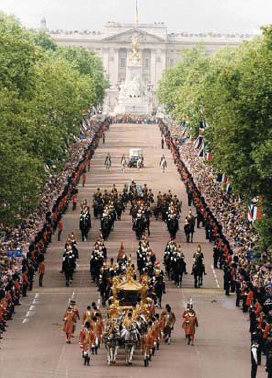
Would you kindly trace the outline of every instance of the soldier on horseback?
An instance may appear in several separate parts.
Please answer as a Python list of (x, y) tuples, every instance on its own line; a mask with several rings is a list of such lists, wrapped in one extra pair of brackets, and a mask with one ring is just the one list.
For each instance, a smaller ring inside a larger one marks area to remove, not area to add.
[(185, 219), (184, 231), (185, 231), (186, 238), (186, 242), (190, 242), (189, 241), (193, 242), (193, 235), (195, 231), (195, 218), (193, 214), (191, 209)]
[(162, 173), (164, 173), (167, 166), (166, 158), (165, 158), (164, 154), (163, 154), (160, 160), (160, 165)]
[(194, 254), (193, 257), (194, 261), (191, 274), (194, 275), (194, 279), (195, 283), (194, 284), (195, 288), (202, 286), (203, 282), (203, 274), (206, 275), (204, 261), (203, 263), (204, 257), (204, 256), (202, 252), (201, 247), (202, 246), (198, 245), (197, 250)]
[(175, 240), (176, 234), (179, 228), (178, 213), (176, 212), (174, 207), (172, 203), (171, 202), (167, 212), (167, 218), (166, 223), (167, 221), (167, 227), (169, 232), (172, 238), (173, 237)]
[(124, 172), (126, 167), (127, 167), (127, 161), (124, 153), (121, 158), (121, 166), (122, 172)]
[(88, 237), (89, 230), (91, 227), (91, 218), (90, 211), (88, 206), (85, 206), (81, 211), (80, 218), (79, 227), (81, 231), (82, 239), (82, 241), (86, 241)]
[(104, 165), (105, 165), (107, 170), (109, 170), (111, 166), (111, 157), (109, 151), (108, 154), (106, 156)]

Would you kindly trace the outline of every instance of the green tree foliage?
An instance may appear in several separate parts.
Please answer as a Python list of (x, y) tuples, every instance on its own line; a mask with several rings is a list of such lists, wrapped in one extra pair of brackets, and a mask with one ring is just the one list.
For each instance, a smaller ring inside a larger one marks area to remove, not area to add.
[(0, 12), (0, 88), (5, 89), (6, 88), (15, 92), (19, 97), (27, 97), (30, 89), (34, 86), (34, 78), (32, 75), (33, 68), (40, 58), (40, 53), (33, 42), (30, 34), (24, 29), (11, 17), (9, 17)]
[(162, 80), (160, 81), (157, 93), (159, 100), (165, 105), (166, 111), (171, 113), (172, 117), (178, 121), (181, 121), (185, 116), (190, 118), (189, 126), (191, 127), (192, 133), (194, 136), (198, 129), (202, 111), (201, 100), (201, 96), (203, 83), (208, 64), (208, 60), (205, 54), (205, 49), (203, 45), (200, 44), (191, 49), (183, 49), (181, 57), (177, 64), (171, 68), (165, 71)]
[[(272, 31), (272, 27), (267, 27), (263, 29), (263, 35), (249, 42), (245, 42), (236, 48), (223, 48), (210, 57), (205, 57), (203, 52), (196, 50), (188, 54), (194, 58), (189, 62), (187, 56), (167, 72), (160, 83), (158, 95), (160, 100), (176, 119), (180, 120), (186, 115), (195, 126), (204, 119), (210, 126), (205, 133), (206, 142), (213, 153), (213, 159), (212, 163), (217, 169), (230, 177), (234, 189), (246, 198), (258, 195), (263, 198), (264, 219), (255, 223), (262, 236), (264, 247), (272, 246), (272, 162)], [(164, 87), (176, 94), (172, 97), (164, 92)], [(174, 87), (168, 77), (176, 76)]]
[(90, 102), (95, 105), (102, 102), (105, 94), (105, 89), (108, 88), (108, 83), (104, 78), (102, 61), (94, 53), (83, 47), (63, 47), (58, 49), (58, 55), (71, 63), (74, 69), (76, 69), (81, 75), (85, 75), (85, 79), (89, 82), (93, 89), (93, 97)]
[[(67, 149), (72, 140), (74, 135), (78, 135), (81, 116), (81, 111), (88, 108), (90, 103), (96, 104), (102, 101), (107, 83), (104, 79), (102, 63), (94, 54), (84, 49), (72, 49), (76, 58), (70, 58), (63, 53), (45, 32), (34, 32), (26, 30), (13, 18), (0, 13), (0, 136), (0, 224), (9, 225), (19, 222), (36, 208), (43, 182), (46, 178), (45, 164), (49, 161), (59, 167), (61, 160), (65, 158)], [(96, 83), (98, 77), (101, 84)]]
[(44, 30), (39, 30), (41, 31), (33, 31), (33, 37), (36, 45), (40, 46), (42, 49), (52, 51), (57, 51), (58, 47), (56, 43), (51, 36), (47, 34)]

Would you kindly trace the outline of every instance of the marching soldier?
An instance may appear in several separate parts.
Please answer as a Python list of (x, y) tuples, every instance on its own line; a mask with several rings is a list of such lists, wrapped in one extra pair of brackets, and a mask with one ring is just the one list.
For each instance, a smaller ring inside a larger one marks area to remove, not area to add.
[(97, 352), (99, 344), (99, 337), (101, 336), (100, 333), (100, 328), (97, 320), (97, 316), (93, 316), (92, 321), (90, 327), (90, 329), (93, 333), (93, 335), (91, 347), (91, 354), (97, 354)]
[(72, 309), (73, 318), (74, 324), (73, 333), (71, 334), (74, 334), (76, 326), (77, 320), (80, 320), (79, 311), (77, 307), (76, 306), (76, 301), (73, 299), (71, 299), (70, 302), (70, 306)]
[(63, 331), (65, 332), (66, 336), (66, 343), (72, 344), (71, 343), (71, 338), (74, 330), (75, 324), (74, 319), (74, 315), (72, 311), (72, 307), (70, 306), (69, 306), (63, 317), (64, 325)]
[(191, 308), (189, 308), (188, 311), (184, 312), (184, 320), (182, 326), (182, 327), (185, 331), (186, 338), (188, 338), (188, 344), (189, 346), (191, 342), (192, 347), (193, 345), (194, 347), (194, 339), (196, 327), (198, 327), (198, 322), (195, 311)]
[(90, 306), (87, 306), (87, 310), (84, 312), (82, 320), (82, 324), (84, 325), (88, 322), (90, 323), (92, 319), (93, 315), (93, 311), (92, 311)]
[(90, 358), (89, 353), (93, 340), (93, 334), (90, 330), (90, 322), (86, 322), (80, 333), (79, 338), (80, 347), (82, 351), (82, 356), (84, 359), (84, 365), (90, 366)]
[(102, 342), (102, 337), (104, 330), (104, 324), (101, 313), (100, 312), (96, 312), (97, 321), (98, 333), (98, 344), (99, 348)]
[(176, 317), (174, 313), (172, 312), (171, 307), (168, 303), (166, 306), (166, 310), (162, 312), (161, 317), (163, 327), (163, 331), (164, 335), (165, 343), (168, 343), (169, 346), (171, 342), (171, 333), (174, 327), (174, 325), (176, 321)]
[(143, 334), (141, 340), (141, 347), (142, 353), (144, 357), (144, 366), (147, 367), (149, 363), (150, 350), (149, 343), (149, 335), (147, 332)]

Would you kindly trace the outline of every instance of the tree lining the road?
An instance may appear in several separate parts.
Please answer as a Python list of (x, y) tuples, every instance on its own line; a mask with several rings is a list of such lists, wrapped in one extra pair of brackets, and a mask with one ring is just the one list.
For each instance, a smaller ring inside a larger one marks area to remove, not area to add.
[(108, 83), (104, 77), (102, 62), (95, 54), (84, 48), (66, 48), (58, 47), (52, 39), (44, 32), (29, 31), (22, 27), (14, 17), (0, 13), (0, 110), (1, 114), (0, 129), (1, 134), (0, 155), (0, 224), (11, 226), (27, 216), (37, 207), (42, 186), (47, 176), (45, 169), (45, 164), (50, 164), (60, 168), (67, 155), (68, 148), (73, 142), (74, 135), (79, 135), (82, 110), (102, 103)]
[(224, 173), (228, 176), (235, 191), (240, 193), (245, 198), (258, 196), (262, 197), (264, 217), (254, 223), (261, 235), (263, 243), (266, 248), (272, 246), (272, 99), (272, 26), (262, 27), (263, 35), (234, 48), (227, 47), (219, 50), (212, 56), (206, 56), (204, 46), (197, 46), (192, 49), (183, 51), (180, 61), (173, 67), (165, 71), (159, 85), (157, 93), (160, 101), (175, 120), (181, 122), (184, 118), (189, 119), (189, 128), (192, 136), (197, 136), (200, 122), (205, 121), (209, 126), (205, 131), (205, 140), (213, 156), (212, 164), (219, 171)]

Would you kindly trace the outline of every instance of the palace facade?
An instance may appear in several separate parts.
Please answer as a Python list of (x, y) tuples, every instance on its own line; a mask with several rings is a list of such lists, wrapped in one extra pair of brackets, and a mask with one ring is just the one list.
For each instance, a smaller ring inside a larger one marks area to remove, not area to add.
[[(228, 46), (237, 46), (244, 40), (250, 39), (252, 35), (224, 34), (220, 34), (210, 33), (206, 34), (168, 33), (167, 27), (164, 23), (142, 24), (125, 24), (114, 22), (108, 22), (101, 31), (97, 32), (83, 31), (50, 31), (51, 36), (53, 37), (58, 45), (69, 46), (83, 46), (96, 52), (102, 59), (105, 71), (111, 84), (112, 100), (113, 102), (120, 85), (126, 80), (126, 70), (128, 57), (131, 47), (132, 37), (136, 35), (138, 40), (142, 62), (142, 78), (144, 83), (153, 91), (155, 91), (162, 74), (165, 69), (172, 66), (181, 55), (183, 47), (191, 47), (199, 43), (203, 43), (208, 54), (211, 54), (221, 47)], [(45, 20), (43, 20), (42, 28), (46, 28)]]

